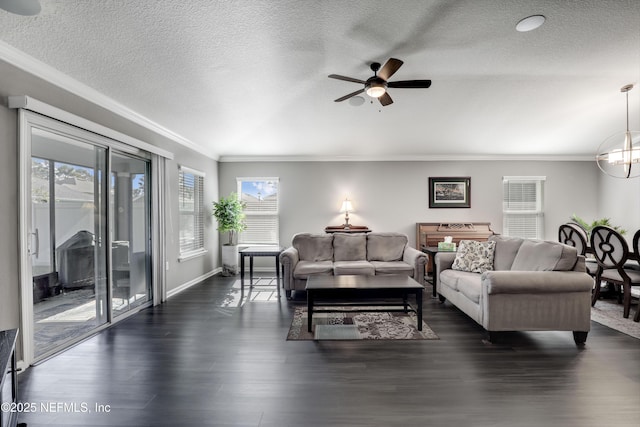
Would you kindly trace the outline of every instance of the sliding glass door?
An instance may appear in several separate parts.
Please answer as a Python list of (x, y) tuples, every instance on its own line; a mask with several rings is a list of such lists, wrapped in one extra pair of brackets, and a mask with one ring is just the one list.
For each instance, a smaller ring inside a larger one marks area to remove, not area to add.
[(150, 261), (149, 192), (147, 187), (149, 182), (148, 162), (120, 154), (112, 154), (111, 159), (111, 205), (112, 273), (112, 305), (114, 315), (120, 315), (151, 300)]
[(39, 360), (90, 334), (121, 316), (152, 301), (150, 209), (150, 161), (145, 157), (122, 152), (111, 147), (99, 137), (71, 126), (60, 125), (44, 120), (52, 126), (30, 126), (27, 142), (22, 149), (29, 149), (30, 173), (27, 184), (31, 199), (24, 202), (29, 218), (27, 231), (28, 266), (22, 270), (30, 273), (31, 280), (23, 283), (23, 298), (33, 299), (25, 315), (31, 315), (32, 355), (29, 359)]
[(34, 128), (31, 137), (31, 231), (32, 240), (31, 265), (33, 285), (34, 347), (36, 358), (44, 355), (64, 342), (84, 334), (107, 322), (107, 306), (103, 303), (107, 292), (106, 254), (103, 243), (107, 241), (106, 203), (107, 149), (46, 130)]

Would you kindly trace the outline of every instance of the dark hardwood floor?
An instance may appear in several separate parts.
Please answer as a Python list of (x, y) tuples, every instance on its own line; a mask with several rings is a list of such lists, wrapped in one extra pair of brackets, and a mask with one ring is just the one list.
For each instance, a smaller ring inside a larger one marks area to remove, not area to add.
[(576, 348), (571, 332), (506, 333), (498, 344), (485, 343), (482, 329), (452, 305), (441, 305), (425, 291), (425, 320), (441, 338), (433, 341), (334, 341), (330, 342), (286, 341), (294, 306), (305, 300), (272, 302), (248, 302), (240, 308), (221, 307), (234, 280), (216, 276), (171, 298), (167, 303), (144, 311), (19, 375), (20, 401), (37, 405), (35, 413), (22, 413), (18, 420), (32, 426), (259, 426), (263, 427), (380, 426), (520, 426), (638, 427), (640, 423), (640, 341), (593, 322), (585, 348)]

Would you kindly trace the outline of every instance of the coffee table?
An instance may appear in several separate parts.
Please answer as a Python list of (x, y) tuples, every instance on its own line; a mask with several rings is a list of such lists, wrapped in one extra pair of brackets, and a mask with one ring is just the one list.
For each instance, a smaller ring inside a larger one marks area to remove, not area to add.
[[(385, 275), (377, 276), (355, 275), (341, 275), (337, 276), (321, 275), (312, 275), (308, 277), (306, 286), (308, 318), (308, 331), (312, 333), (312, 324), (314, 308), (322, 306), (321, 312), (339, 312), (344, 310), (331, 309), (331, 307), (356, 306), (385, 306), (378, 311), (393, 312), (401, 311), (405, 312), (412, 311), (417, 314), (417, 329), (422, 331), (422, 312), (423, 306), (422, 302), (424, 286), (420, 284), (410, 277), (403, 275)], [(402, 304), (385, 301), (376, 303), (361, 301), (372, 298), (402, 298)], [(415, 310), (408, 302), (408, 294), (415, 294), (416, 304)], [(351, 310), (354, 311), (371, 311), (370, 307), (365, 310)], [(345, 300), (347, 302), (336, 302), (336, 299)], [(321, 298), (324, 301), (318, 302)]]

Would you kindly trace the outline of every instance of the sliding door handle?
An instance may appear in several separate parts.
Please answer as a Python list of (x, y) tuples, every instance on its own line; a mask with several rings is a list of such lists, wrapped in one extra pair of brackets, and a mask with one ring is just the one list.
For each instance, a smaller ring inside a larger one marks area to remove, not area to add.
[(35, 246), (35, 250), (31, 252), (31, 255), (35, 256), (36, 260), (39, 256), (39, 231), (37, 227), (34, 232), (30, 233), (33, 235), (34, 239)]

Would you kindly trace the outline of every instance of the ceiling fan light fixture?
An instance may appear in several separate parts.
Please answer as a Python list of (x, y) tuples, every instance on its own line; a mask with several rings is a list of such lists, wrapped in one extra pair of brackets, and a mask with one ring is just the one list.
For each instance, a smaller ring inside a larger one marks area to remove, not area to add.
[[(363, 85), (360, 89), (348, 94), (334, 100), (334, 102), (340, 102), (348, 100), (354, 105), (359, 105), (365, 100), (357, 96), (363, 92), (372, 98), (376, 98), (383, 107), (393, 104), (393, 100), (387, 91), (387, 87), (396, 88), (415, 89), (431, 87), (431, 80), (411, 80), (395, 81), (389, 82), (389, 78), (395, 74), (404, 62), (395, 58), (389, 58), (383, 66), (376, 62), (372, 63), (370, 68), (375, 74), (366, 80), (362, 80), (350, 77), (334, 74), (327, 75), (331, 78)], [(353, 98), (360, 98), (357, 100)]]
[(386, 92), (386, 85), (383, 81), (378, 82), (373, 82), (367, 84), (366, 91), (367, 95), (374, 98), (378, 98), (385, 94)]

